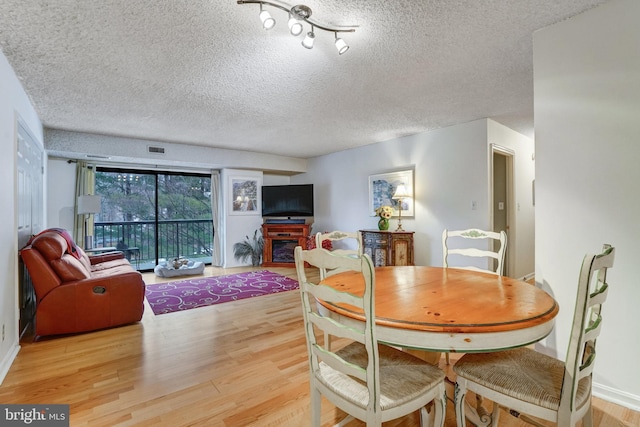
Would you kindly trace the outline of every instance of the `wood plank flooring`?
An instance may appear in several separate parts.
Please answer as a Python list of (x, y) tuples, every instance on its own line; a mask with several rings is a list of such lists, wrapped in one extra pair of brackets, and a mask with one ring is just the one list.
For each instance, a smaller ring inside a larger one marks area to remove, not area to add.
[[(70, 404), (71, 426), (202, 426), (225, 427), (308, 426), (310, 417), (307, 356), (298, 291), (282, 293), (156, 316), (147, 305), (141, 322), (123, 327), (72, 336), (44, 339), (36, 343), (26, 339), (14, 363), (0, 388), (0, 403)], [(640, 426), (640, 413), (594, 398), (594, 418), (596, 426)], [(323, 399), (322, 426), (332, 425), (344, 415)], [(383, 425), (410, 427), (419, 425), (418, 416), (414, 414)], [(525, 426), (524, 422), (505, 413), (501, 415), (501, 425), (508, 427)], [(233, 274), (248, 269), (220, 269), (207, 267), (205, 275)], [(446, 427), (456, 426), (453, 405), (448, 403)], [(295, 269), (270, 267), (270, 270), (295, 278)], [(167, 281), (146, 273), (145, 282)], [(347, 427), (364, 426), (363, 422), (353, 421)], [(310, 269), (310, 275), (318, 272)]]

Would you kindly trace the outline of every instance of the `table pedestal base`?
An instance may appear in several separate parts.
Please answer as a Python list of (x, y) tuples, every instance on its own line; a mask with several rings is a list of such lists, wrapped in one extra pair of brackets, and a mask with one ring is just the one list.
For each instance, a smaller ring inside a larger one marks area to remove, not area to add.
[(461, 415), (459, 410), (456, 406), (458, 399), (464, 399), (465, 396), (460, 396), (461, 391), (458, 384), (445, 377), (446, 381), (453, 384), (454, 388), (454, 406), (456, 411), (457, 425), (462, 426), (466, 425), (466, 421), (467, 419), (476, 426), (481, 427), (485, 427), (492, 424), (494, 417), (498, 417), (499, 405), (493, 404), (493, 410), (490, 414), (483, 405), (484, 401), (482, 396), (476, 395), (475, 407), (465, 399), (463, 403), (465, 410), (464, 409), (465, 420), (458, 419), (462, 416)]

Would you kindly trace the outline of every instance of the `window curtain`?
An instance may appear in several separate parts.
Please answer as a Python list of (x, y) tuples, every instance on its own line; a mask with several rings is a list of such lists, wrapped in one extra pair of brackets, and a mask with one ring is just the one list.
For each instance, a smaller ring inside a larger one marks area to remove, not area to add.
[(224, 216), (222, 210), (222, 196), (219, 171), (212, 171), (211, 178), (211, 206), (212, 210), (213, 232), (212, 265), (218, 267), (222, 267), (224, 262), (223, 242), (224, 232)]
[(78, 198), (82, 195), (95, 195), (95, 167), (87, 162), (78, 160), (76, 166), (75, 206), (73, 238), (78, 245), (84, 248), (86, 247), (85, 240), (85, 219), (87, 226), (88, 234), (92, 236), (94, 227), (94, 219), (93, 215), (78, 215)]

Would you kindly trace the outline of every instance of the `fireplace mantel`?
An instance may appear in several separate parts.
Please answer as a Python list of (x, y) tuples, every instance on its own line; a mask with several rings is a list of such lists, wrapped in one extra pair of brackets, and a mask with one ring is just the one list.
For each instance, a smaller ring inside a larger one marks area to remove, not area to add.
[(311, 224), (282, 224), (262, 224), (262, 232), (264, 241), (263, 256), (263, 266), (267, 267), (271, 266), (278, 267), (293, 267), (295, 262), (293, 253), (296, 246), (301, 246), (306, 250), (306, 243), (310, 230)]

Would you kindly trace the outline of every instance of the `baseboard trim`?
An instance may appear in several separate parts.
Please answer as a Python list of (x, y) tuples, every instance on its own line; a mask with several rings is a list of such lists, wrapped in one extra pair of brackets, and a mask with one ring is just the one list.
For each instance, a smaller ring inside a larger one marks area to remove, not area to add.
[(0, 362), (0, 384), (1, 386), (4, 380), (20, 349), (20, 345), (18, 343), (14, 343), (11, 347), (10, 350)]
[(593, 387), (592, 392), (593, 396), (630, 409), (636, 411), (640, 411), (640, 396), (635, 395), (601, 384), (593, 383)]

